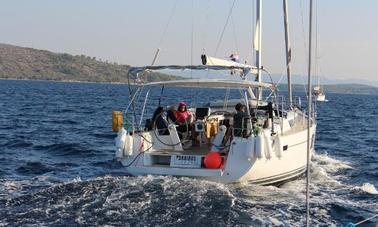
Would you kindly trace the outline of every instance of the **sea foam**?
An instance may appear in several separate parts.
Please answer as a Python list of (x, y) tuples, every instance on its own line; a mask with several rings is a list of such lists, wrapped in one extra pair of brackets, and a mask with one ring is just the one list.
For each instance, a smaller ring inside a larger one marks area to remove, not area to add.
[(378, 195), (378, 192), (374, 185), (370, 183), (363, 183), (362, 186), (358, 186), (353, 188), (353, 189), (358, 190), (364, 191), (365, 192), (369, 194)]

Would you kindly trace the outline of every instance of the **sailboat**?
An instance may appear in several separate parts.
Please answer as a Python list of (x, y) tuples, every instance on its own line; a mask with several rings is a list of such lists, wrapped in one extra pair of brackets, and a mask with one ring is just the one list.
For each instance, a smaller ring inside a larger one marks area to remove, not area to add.
[[(307, 169), (307, 149), (308, 127), (311, 139), (310, 150), (314, 150), (316, 127), (315, 114), (308, 114), (295, 102), (292, 95), (289, 33), (287, 7), (287, 0), (283, 1), (284, 5), (285, 43), (288, 84), (288, 95), (287, 99), (280, 95), (275, 84), (263, 82), (262, 77), (265, 70), (262, 66), (262, 0), (256, 0), (255, 65), (243, 64), (205, 55), (201, 55), (202, 65), (172, 65), (133, 67), (128, 71), (128, 78), (136, 78), (147, 74), (153, 76), (152, 72), (169, 70), (188, 71), (194, 74), (201, 70), (210, 73), (214, 71), (228, 72), (227, 78), (194, 78), (179, 80), (144, 83), (134, 89), (130, 89), (130, 101), (125, 111), (113, 111), (113, 131), (117, 132), (115, 158), (120, 162), (127, 173), (135, 176), (142, 175), (163, 175), (198, 178), (222, 183), (249, 182), (262, 185), (280, 184), (301, 176)], [(168, 119), (164, 114), (165, 108), (160, 106), (160, 100), (164, 97), (163, 92), (172, 87), (193, 87), (207, 89), (226, 89), (225, 96), (210, 101), (210, 103), (182, 108), (189, 117), (182, 123)], [(149, 98), (149, 90), (157, 87), (161, 88), (161, 92), (158, 105), (153, 118), (146, 120), (147, 124), (142, 123)], [(228, 99), (227, 94), (232, 89), (240, 91), (240, 99)], [(139, 98), (143, 98), (142, 91), (147, 89), (143, 101), (135, 101)], [(311, 101), (308, 105), (314, 105)]]
[(320, 80), (320, 76), (318, 76), (318, 81), (316, 86), (314, 86), (313, 91), (314, 97), (315, 95), (315, 100), (319, 102), (325, 102), (327, 101), (325, 97), (324, 88), (323, 84), (322, 86)]

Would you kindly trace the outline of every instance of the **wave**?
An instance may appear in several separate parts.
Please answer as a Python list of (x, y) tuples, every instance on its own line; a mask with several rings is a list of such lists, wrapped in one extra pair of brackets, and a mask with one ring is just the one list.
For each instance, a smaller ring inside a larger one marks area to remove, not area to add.
[(352, 188), (353, 190), (360, 191), (370, 194), (374, 195), (378, 195), (378, 191), (373, 184), (366, 182), (368, 183), (364, 183), (360, 186), (357, 186)]
[[(144, 177), (114, 177), (106, 176), (84, 181), (79, 178), (63, 184), (58, 184), (33, 194), (17, 197), (8, 201), (4, 212), (0, 210), (0, 218), (10, 224), (15, 224), (13, 220), (18, 220), (18, 225), (25, 225), (38, 223), (44, 225), (58, 224), (73, 225), (121, 225), (125, 223), (132, 225), (185, 225), (196, 224), (203, 225), (208, 223), (221, 226), (232, 224), (236, 221), (231, 210), (235, 197), (227, 190), (227, 186), (220, 184), (185, 178), (161, 177), (148, 176)], [(7, 213), (13, 213), (13, 217), (6, 216)], [(29, 219), (30, 215), (33, 215), (33, 220)], [(47, 213), (50, 218), (45, 218)]]
[(37, 145), (33, 147), (34, 149), (39, 150), (47, 151), (51, 154), (53, 154), (59, 156), (72, 156), (81, 155), (79, 156), (86, 155), (84, 156), (90, 155), (94, 155), (94, 151), (82, 147), (82, 145), (78, 143), (57, 143), (59, 144), (41, 145)]
[(93, 134), (96, 138), (105, 139), (111, 139), (113, 140), (115, 138), (114, 133), (105, 133), (107, 134), (103, 133), (93, 133)]
[(27, 162), (27, 163), (17, 168), (16, 171), (17, 172), (23, 175), (28, 175), (33, 174), (38, 175), (53, 171), (54, 169), (40, 162)]
[[(137, 177), (125, 176), (103, 176), (87, 180), (77, 177), (64, 183), (56, 184), (32, 194), (21, 196), (8, 200), (5, 209), (9, 213), (13, 213), (13, 218), (5, 216), (5, 212), (0, 211), (0, 218), (11, 225), (17, 220), (19, 225), (37, 224), (46, 225), (121, 225), (125, 223), (132, 225), (181, 225), (252, 226), (301, 226), (304, 222), (305, 205), (304, 200), (304, 179), (293, 181), (281, 187), (267, 186), (259, 186), (247, 183), (225, 185), (219, 183), (182, 177), (158, 176), (141, 176)], [(347, 211), (362, 204), (351, 202), (328, 192), (324, 193), (315, 189), (311, 199), (312, 221), (315, 225), (335, 226), (340, 224), (340, 220), (335, 222), (335, 213), (341, 207)], [(359, 219), (360, 214), (352, 213), (350, 218)], [(30, 215), (33, 215), (33, 220), (29, 219)]]
[(31, 142), (20, 139), (10, 139), (12, 140), (7, 140), (4, 144), (0, 144), (2, 146), (16, 148), (27, 148), (33, 146), (33, 143)]
[(324, 167), (327, 172), (334, 173), (342, 169), (352, 169), (351, 163), (347, 161), (343, 160), (336, 159), (329, 156), (327, 152), (323, 153), (317, 153), (315, 152), (312, 157), (314, 164), (315, 162), (317, 166), (321, 166)]

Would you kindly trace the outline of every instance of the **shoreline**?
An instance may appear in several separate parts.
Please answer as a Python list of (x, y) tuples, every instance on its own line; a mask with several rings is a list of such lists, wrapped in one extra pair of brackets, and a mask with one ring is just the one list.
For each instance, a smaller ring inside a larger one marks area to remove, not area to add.
[[(12, 81), (10, 80), (17, 81), (30, 81), (49, 82), (68, 83), (73, 83), (92, 84), (101, 84), (120, 85), (128, 85), (128, 83), (126, 82), (98, 82), (90, 81), (70, 80), (53, 80), (33, 79), (29, 79), (11, 78), (0, 78), (0, 80), (7, 80)], [(326, 94), (328, 93), (333, 94), (346, 94), (359, 95), (363, 95), (378, 96), (378, 91), (377, 93), (377, 94), (366, 93), (348, 92), (343, 92), (327, 91)], [(343, 86), (343, 84), (328, 84), (330, 85), (325, 85), (328, 86)], [(131, 82), (130, 85), (141, 85), (139, 84), (138, 84)], [(376, 89), (378, 90), (378, 88), (371, 86), (372, 89)], [(295, 84), (298, 85), (303, 85), (301, 84)], [(281, 91), (285, 92), (284, 90)]]
[[(71, 80), (57, 80), (39, 79), (29, 79), (11, 78), (0, 78), (0, 80), (6, 80), (23, 81), (31, 81), (48, 82), (57, 82), (74, 83), (79, 83), (96, 84), (115, 84), (124, 85), (128, 85), (128, 83), (124, 82), (99, 82), (89, 81)], [(130, 84), (133, 85), (138, 85), (136, 84), (131, 82)]]

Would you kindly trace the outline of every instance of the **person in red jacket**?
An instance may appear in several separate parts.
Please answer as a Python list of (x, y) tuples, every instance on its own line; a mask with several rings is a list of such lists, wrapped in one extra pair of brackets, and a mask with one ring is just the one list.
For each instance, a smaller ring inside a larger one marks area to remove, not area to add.
[(190, 133), (192, 129), (191, 122), (192, 124), (192, 116), (188, 110), (187, 111), (187, 106), (185, 102), (180, 102), (178, 106), (178, 110), (176, 111), (176, 115), (177, 123), (179, 126), (177, 127), (177, 131), (181, 133), (180, 136), (180, 138), (184, 136), (188, 136), (189, 135), (185, 133)]
[(191, 116), (188, 110), (187, 111), (187, 106), (185, 102), (180, 102), (178, 106), (178, 111), (177, 109), (176, 114), (177, 122), (180, 124), (186, 124), (186, 122), (189, 123), (191, 122)]

